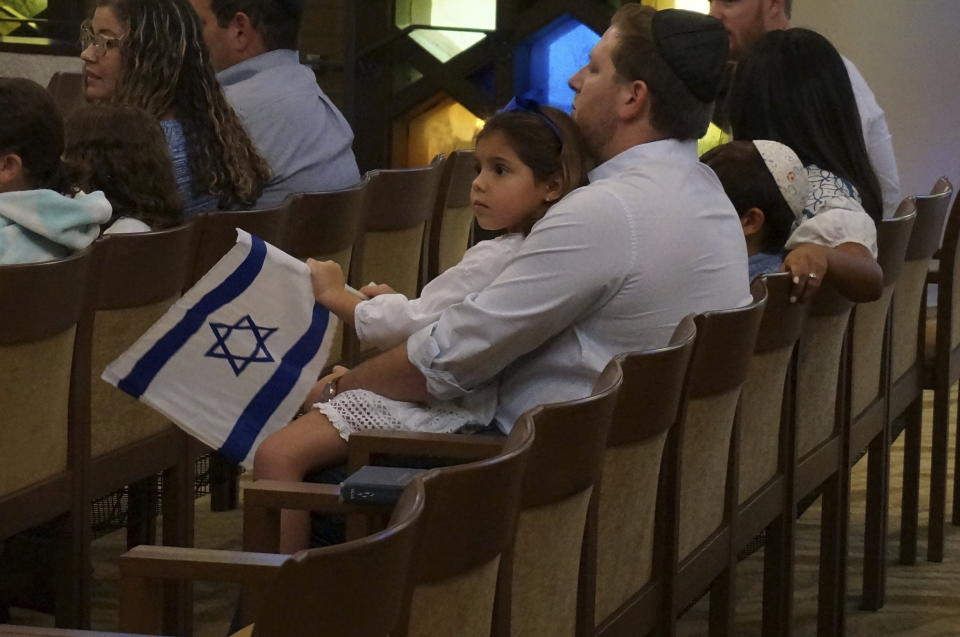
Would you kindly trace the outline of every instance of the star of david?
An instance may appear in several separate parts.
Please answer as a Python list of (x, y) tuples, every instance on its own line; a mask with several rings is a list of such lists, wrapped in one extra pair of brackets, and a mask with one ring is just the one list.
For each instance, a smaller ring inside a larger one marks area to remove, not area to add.
[[(256, 325), (250, 316), (246, 315), (232, 325), (211, 322), (209, 325), (213, 332), (216, 341), (204, 355), (208, 357), (224, 359), (228, 361), (236, 376), (240, 375), (251, 362), (273, 362), (274, 359), (266, 347), (265, 340), (279, 328), (269, 328)], [(241, 355), (241, 351), (250, 351), (249, 355)], [(232, 349), (228, 344), (228, 340), (232, 345)]]

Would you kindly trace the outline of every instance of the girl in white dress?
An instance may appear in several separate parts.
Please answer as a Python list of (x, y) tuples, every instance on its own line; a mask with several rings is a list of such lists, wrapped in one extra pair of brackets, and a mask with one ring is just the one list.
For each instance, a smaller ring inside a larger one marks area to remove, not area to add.
[[(477, 176), (472, 184), (471, 201), (479, 227), (488, 230), (506, 230), (506, 234), (468, 249), (461, 262), (426, 285), (418, 299), (408, 299), (384, 285), (367, 285), (360, 291), (372, 298), (364, 301), (345, 290), (343, 272), (335, 262), (309, 261), (316, 299), (355, 329), (361, 341), (386, 350), (405, 341), (412, 333), (435, 322), (444, 309), (478, 294), (497, 277), (512, 258), (528, 232), (554, 202), (586, 182), (587, 158), (579, 132), (568, 115), (530, 100), (515, 97), (506, 108), (488, 120), (476, 139), (475, 157)], [(497, 402), (496, 383), (485, 384), (457, 401), (431, 401), (425, 404), (396, 401), (362, 389), (336, 393), (336, 379), (317, 387), (306, 402), (314, 409), (265, 439), (255, 452), (254, 469), (256, 479), (301, 480), (307, 473), (344, 461), (347, 440), (352, 432), (367, 430), (398, 430), (441, 433), (484, 428), (492, 421)], [(309, 516), (302, 512), (283, 511), (280, 550), (288, 553), (307, 547)]]

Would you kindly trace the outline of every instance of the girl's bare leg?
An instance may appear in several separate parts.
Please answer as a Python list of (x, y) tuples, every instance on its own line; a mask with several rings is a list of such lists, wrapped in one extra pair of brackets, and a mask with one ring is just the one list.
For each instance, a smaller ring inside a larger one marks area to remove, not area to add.
[[(254, 460), (254, 479), (300, 481), (312, 470), (341, 463), (346, 459), (346, 443), (324, 415), (316, 410), (312, 410), (266, 438), (257, 449)], [(309, 543), (310, 519), (309, 512), (284, 509), (281, 514), (280, 553), (291, 553), (307, 548)]]

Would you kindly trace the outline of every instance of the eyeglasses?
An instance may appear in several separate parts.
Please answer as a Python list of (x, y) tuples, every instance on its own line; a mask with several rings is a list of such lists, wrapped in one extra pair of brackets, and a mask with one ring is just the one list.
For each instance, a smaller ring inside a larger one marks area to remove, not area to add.
[(97, 57), (101, 57), (110, 49), (118, 47), (124, 36), (116, 36), (106, 35), (102, 33), (94, 33), (89, 20), (81, 24), (80, 37), (80, 43), (83, 51), (92, 46)]

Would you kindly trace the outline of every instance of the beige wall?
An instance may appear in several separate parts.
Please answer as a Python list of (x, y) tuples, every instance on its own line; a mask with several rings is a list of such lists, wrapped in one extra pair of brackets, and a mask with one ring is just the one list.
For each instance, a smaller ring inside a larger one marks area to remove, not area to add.
[(59, 71), (80, 72), (82, 65), (79, 57), (67, 57), (12, 53), (0, 53), (0, 77), (26, 77), (42, 85), (46, 86), (53, 74)]
[(960, 183), (960, 15), (960, 0), (794, 0), (793, 25), (816, 29), (830, 39), (842, 53), (857, 65), (886, 112), (888, 124), (892, 132), (903, 194), (926, 192), (941, 174), (947, 175), (957, 188)]

